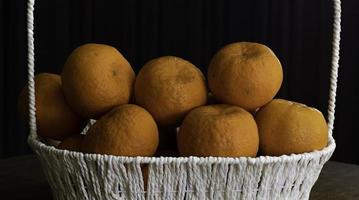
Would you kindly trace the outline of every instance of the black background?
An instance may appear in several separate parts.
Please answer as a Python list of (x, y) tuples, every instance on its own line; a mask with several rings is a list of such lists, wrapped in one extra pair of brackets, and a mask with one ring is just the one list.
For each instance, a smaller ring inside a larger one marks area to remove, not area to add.
[[(37, 0), (35, 7), (35, 55), (36, 73), (43, 72), (61, 73), (62, 65), (72, 49), (81, 44), (91, 42), (110, 44), (120, 50), (137, 72), (144, 63), (150, 59), (165, 55), (175, 55), (191, 61), (205, 73), (211, 57), (218, 49), (226, 44), (237, 41), (251, 41), (263, 43), (272, 48), (282, 63), (284, 71), (284, 81), (278, 97), (301, 102), (317, 108), (326, 115), (329, 85), (333, 12), (331, 0), (247, 0), (243, 1), (233, 0), (142, 0), (109, 0), (105, 1), (95, 0)], [(26, 124), (22, 123), (17, 112), (17, 98), (20, 90), (26, 83), (27, 58), (26, 37), (26, 0), (0, 0), (0, 111), (0, 157), (14, 156), (31, 152), (26, 143), (26, 139), (28, 132)], [(342, 4), (342, 36), (340, 66), (337, 101), (337, 108), (334, 135), (337, 143), (337, 148), (332, 159), (359, 164), (358, 130), (357, 126), (359, 107), (358, 87), (359, 55), (357, 48), (359, 44), (359, 0), (344, 0)]]

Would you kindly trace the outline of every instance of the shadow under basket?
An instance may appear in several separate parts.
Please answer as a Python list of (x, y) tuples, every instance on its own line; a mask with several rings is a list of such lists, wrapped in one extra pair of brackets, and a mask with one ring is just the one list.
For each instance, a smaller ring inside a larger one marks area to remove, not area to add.
[[(176, 158), (172, 157), (125, 157), (83, 153), (57, 149), (44, 143), (36, 132), (36, 118), (34, 72), (34, 8), (35, 0), (28, 0), (27, 15), (28, 49), (28, 75), (30, 136), (28, 138), (28, 143), (42, 163), (43, 170), (50, 185), (55, 199), (59, 200), (66, 199), (102, 200), (123, 199), (133, 200), (138, 199), (176, 199), (181, 200), (196, 199), (261, 199), (266, 200), (309, 199), (310, 191), (318, 177), (323, 166), (330, 158), (335, 148), (335, 142), (332, 136), (334, 124), (335, 101), (339, 63), (340, 23), (340, 17), (341, 13), (340, 0), (333, 0), (334, 9), (332, 55), (328, 113), (328, 146), (321, 150), (302, 154), (285, 155), (277, 157), (263, 156), (255, 158), (183, 157)], [(148, 172), (148, 177), (143, 177), (144, 167)]]

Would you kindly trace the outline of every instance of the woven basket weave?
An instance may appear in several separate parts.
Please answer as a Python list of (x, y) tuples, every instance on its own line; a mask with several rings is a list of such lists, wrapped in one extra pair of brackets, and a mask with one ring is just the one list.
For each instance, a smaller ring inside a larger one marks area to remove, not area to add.
[[(29, 81), (30, 135), (27, 141), (40, 160), (47, 179), (52, 189), (54, 199), (84, 199), (88, 200), (137, 199), (266, 199), (309, 199), (311, 189), (318, 177), (323, 166), (330, 158), (335, 148), (335, 142), (332, 136), (335, 106), (335, 98), (338, 72), (340, 31), (340, 0), (333, 0), (334, 12), (332, 64), (328, 112), (329, 142), (327, 147), (319, 151), (301, 154), (285, 155), (278, 157), (264, 156), (253, 158), (184, 157), (177, 158), (167, 157), (127, 157), (93, 154), (86, 154), (57, 149), (44, 143), (36, 134), (36, 120), (34, 74), (34, 48), (33, 25), (33, 14), (35, 0), (28, 0), (28, 7), (28, 75)], [(149, 175), (146, 190), (144, 185), (141, 168), (144, 164), (148, 164)]]

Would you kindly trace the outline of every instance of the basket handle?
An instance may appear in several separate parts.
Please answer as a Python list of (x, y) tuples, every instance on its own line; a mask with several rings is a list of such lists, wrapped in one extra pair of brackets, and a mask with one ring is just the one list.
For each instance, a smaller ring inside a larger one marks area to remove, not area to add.
[(330, 77), (330, 87), (329, 92), (328, 109), (327, 113), (328, 125), (328, 133), (330, 138), (332, 138), (333, 128), (334, 128), (335, 110), (336, 97), (337, 85), (337, 81), (338, 75), (340, 46), (340, 42), (341, 22), (341, 0), (333, 0), (334, 11), (333, 28), (332, 50), (331, 72)]
[[(341, 26), (341, 0), (333, 0), (334, 12), (333, 29), (332, 52), (330, 83), (329, 96), (327, 116), (328, 120), (328, 131), (329, 137), (332, 137), (332, 134), (334, 126), (334, 120), (336, 96), (337, 86), (337, 82), (339, 63), (340, 38)], [(34, 9), (35, 0), (28, 0), (27, 9), (27, 29), (28, 45), (28, 75), (29, 115), (30, 137), (36, 137), (36, 118), (35, 95), (34, 68)]]
[(28, 43), (27, 41), (28, 51), (28, 88), (29, 110), (29, 119), (30, 135), (29, 139), (34, 139), (36, 136), (36, 132), (37, 128), (36, 123), (36, 117), (35, 96), (35, 91), (34, 70), (34, 60), (35, 62), (34, 53), (34, 31), (33, 33), (34, 27), (34, 8), (35, 0), (28, 0), (27, 7), (27, 35)]

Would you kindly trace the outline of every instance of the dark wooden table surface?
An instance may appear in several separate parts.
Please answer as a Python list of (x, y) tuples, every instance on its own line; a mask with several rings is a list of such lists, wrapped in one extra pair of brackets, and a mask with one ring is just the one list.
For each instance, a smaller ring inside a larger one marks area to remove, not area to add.
[[(51, 191), (49, 186), (46, 181), (42, 172), (41, 166), (37, 158), (33, 155), (27, 155), (29, 156), (24, 156), (5, 159), (0, 159), (0, 199), (9, 199), (13, 200), (22, 199), (31, 199), (42, 200), (51, 199)], [(328, 162), (324, 167), (320, 176), (316, 184), (312, 190), (310, 199), (315, 200), (359, 200), (359, 165), (354, 165), (335, 162)]]

